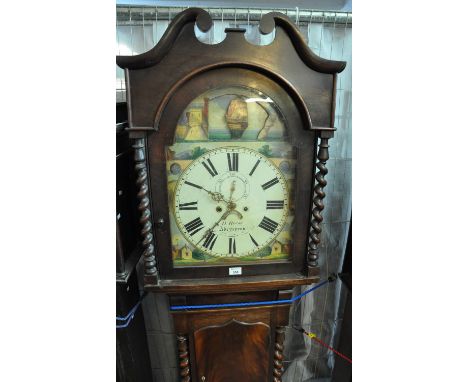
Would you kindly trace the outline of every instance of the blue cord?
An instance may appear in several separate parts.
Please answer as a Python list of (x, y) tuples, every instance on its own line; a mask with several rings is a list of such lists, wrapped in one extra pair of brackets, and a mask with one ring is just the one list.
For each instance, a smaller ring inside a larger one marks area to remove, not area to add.
[[(292, 303), (300, 299), (315, 290), (328, 283), (336, 280), (336, 275), (332, 274), (327, 280), (321, 282), (315, 286), (290, 299), (267, 301), (250, 302), (234, 303), (216, 304), (194, 305), (171, 306), (169, 309), (173, 311), (178, 310), (201, 309), (229, 308), (234, 307), (259, 306)], [(123, 324), (116, 325), (116, 329), (120, 329), (128, 327), (130, 323), (133, 319), (136, 311), (141, 304), (147, 293), (146, 291), (140, 298), (136, 305), (133, 307), (125, 317), (116, 317), (116, 321), (124, 321)]]
[(290, 299), (268, 301), (250, 302), (234, 303), (216, 304), (194, 305), (171, 306), (170, 310), (174, 311), (177, 310), (200, 309), (226, 308), (231, 307), (261, 306), (266, 305), (273, 305), (280, 304), (291, 303), (301, 298), (331, 281), (335, 281), (330, 278), (294, 297)]
[(116, 325), (116, 328), (119, 329), (128, 327), (130, 323), (133, 319), (136, 311), (141, 304), (143, 300), (146, 296), (148, 292), (144, 292), (137, 303), (129, 312), (125, 317), (122, 317), (116, 316), (116, 320), (119, 321), (125, 321), (125, 323), (120, 325)]

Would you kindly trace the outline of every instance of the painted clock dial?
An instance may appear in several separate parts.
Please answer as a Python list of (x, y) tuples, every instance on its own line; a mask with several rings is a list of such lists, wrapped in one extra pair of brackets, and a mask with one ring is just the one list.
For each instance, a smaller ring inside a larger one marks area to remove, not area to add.
[(273, 241), (286, 223), (289, 201), (287, 183), (280, 171), (268, 158), (256, 151), (243, 147), (222, 147), (207, 152), (192, 162), (185, 170), (179, 179), (175, 190), (174, 207), (176, 222), (184, 237), (196, 248), (212, 256), (223, 256), (238, 257), (252, 255)]
[(286, 122), (279, 108), (270, 96), (255, 89), (242, 86), (231, 86), (224, 88), (216, 88), (203, 93), (188, 104), (178, 120), (172, 145), (166, 146), (166, 169), (173, 266), (178, 267), (242, 264), (289, 261), (292, 253), (293, 239), (296, 150), (289, 142)]

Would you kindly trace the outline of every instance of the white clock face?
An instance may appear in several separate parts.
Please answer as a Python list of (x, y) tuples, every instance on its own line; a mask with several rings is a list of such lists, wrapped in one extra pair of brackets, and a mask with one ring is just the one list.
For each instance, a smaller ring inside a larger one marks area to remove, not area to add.
[(238, 257), (253, 254), (273, 241), (283, 228), (288, 214), (288, 196), (287, 183), (279, 170), (268, 158), (256, 151), (241, 147), (224, 147), (209, 151), (196, 159), (188, 166), (178, 180), (174, 195), (174, 207), (176, 222), (180, 230), (187, 240), (204, 253), (214, 256)]

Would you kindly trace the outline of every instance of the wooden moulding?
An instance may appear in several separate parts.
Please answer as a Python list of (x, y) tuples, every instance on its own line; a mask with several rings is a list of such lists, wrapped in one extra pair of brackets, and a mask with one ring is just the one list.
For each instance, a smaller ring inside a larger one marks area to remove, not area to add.
[[(134, 56), (117, 56), (117, 65), (122, 68), (135, 69), (141, 69), (150, 67), (159, 63), (166, 55), (170, 50), (185, 25), (191, 23), (196, 22), (197, 27), (203, 32), (208, 32), (213, 24), (211, 17), (208, 12), (200, 8), (189, 8), (176, 16), (171, 23), (158, 43), (150, 50), (142, 54)], [(271, 12), (264, 15), (260, 20), (259, 29), (262, 34), (269, 34), (278, 26), (282, 27), (286, 32), (293, 43), (296, 50), (303, 62), (311, 69), (320, 73), (332, 74), (342, 72), (346, 66), (346, 62), (330, 60), (324, 59), (317, 55), (308, 47), (307, 43), (294, 23), (285, 15), (279, 12)], [(233, 28), (226, 28), (227, 32), (238, 31), (245, 31), (245, 29)]]
[(319, 282), (319, 276), (307, 276), (300, 274), (278, 274), (273, 277), (270, 275), (227, 278), (199, 279), (183, 279), (161, 280), (157, 283), (145, 285), (145, 289), (152, 292), (157, 292), (171, 294), (227, 293), (253, 291), (283, 289), (290, 289), (296, 286), (303, 285), (307, 285)]
[(288, 325), (290, 304), (282, 304), (280, 305), (273, 305), (257, 307), (235, 308), (210, 309), (179, 311), (171, 312), (174, 319), (174, 325), (176, 333), (189, 333), (195, 330), (211, 325), (220, 325), (232, 320), (236, 320), (240, 322), (261, 322), (268, 323), (271, 327), (280, 326), (284, 326)]
[(333, 74), (342, 72), (346, 66), (346, 62), (340, 61), (336, 61), (324, 59), (314, 53), (308, 46), (306, 41), (299, 30), (294, 23), (292, 23), (289, 17), (279, 12), (271, 12), (266, 14), (261, 18), (259, 27), (262, 34), (268, 34), (272, 32), (276, 26), (281, 26), (288, 34), (303, 62), (311, 69), (320, 73)]

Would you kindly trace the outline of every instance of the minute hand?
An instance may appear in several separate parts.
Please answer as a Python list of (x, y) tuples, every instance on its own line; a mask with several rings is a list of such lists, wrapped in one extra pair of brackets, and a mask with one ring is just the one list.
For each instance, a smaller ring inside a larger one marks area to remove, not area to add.
[(203, 239), (207, 237), (210, 232), (214, 232), (213, 231), (218, 225), (221, 221), (226, 219), (231, 213), (237, 215), (238, 218), (242, 220), (243, 216), (239, 211), (231, 209), (228, 209), (213, 226), (204, 233), (204, 234), (196, 244), (198, 247), (198, 245)]

